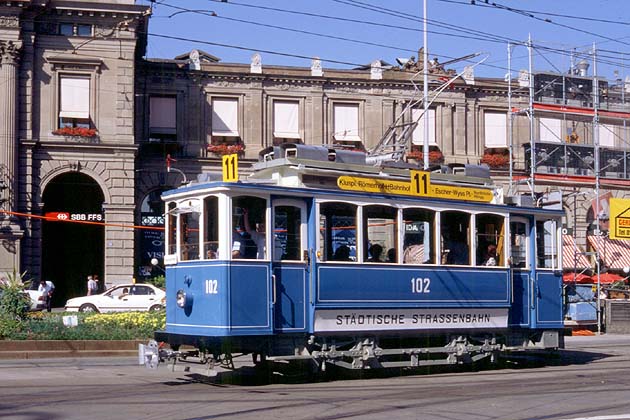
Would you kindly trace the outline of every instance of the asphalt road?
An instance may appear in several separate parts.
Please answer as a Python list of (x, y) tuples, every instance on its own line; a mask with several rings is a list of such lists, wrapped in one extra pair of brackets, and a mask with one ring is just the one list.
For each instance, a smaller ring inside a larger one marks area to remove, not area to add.
[(461, 419), (563, 419), (630, 420), (630, 336), (567, 337), (567, 348), (556, 357), (510, 363), (501, 367), (478, 371), (467, 369), (451, 369), (438, 373), (434, 370), (401, 374), (344, 375), (310, 383), (301, 376), (255, 375), (250, 367), (241, 367), (234, 372), (224, 371), (210, 381), (202, 381), (194, 374), (172, 371), (162, 366), (156, 371), (137, 366), (135, 358), (20, 360), (0, 361), (0, 418), (5, 419), (279, 419), (438, 419), (442, 420)]

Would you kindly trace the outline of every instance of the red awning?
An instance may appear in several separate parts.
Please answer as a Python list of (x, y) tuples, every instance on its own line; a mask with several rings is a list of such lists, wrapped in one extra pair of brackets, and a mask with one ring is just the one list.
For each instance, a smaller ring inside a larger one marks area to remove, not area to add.
[[(600, 279), (600, 284), (610, 284), (624, 279), (625, 277), (612, 273), (601, 273), (599, 277)], [(592, 277), (592, 283), (596, 284), (597, 282), (597, 276), (595, 273)]]
[(563, 245), (563, 269), (574, 271), (592, 267), (592, 265), (584, 254), (582, 249), (578, 247), (573, 236), (571, 235), (562, 235)]
[(588, 284), (592, 284), (594, 281), (592, 277), (584, 274), (582, 273), (576, 273), (570, 272), (572, 273), (567, 273), (563, 274), (563, 282), (566, 283), (575, 283)]
[(598, 251), (601, 259), (607, 269), (615, 269), (620, 270), (626, 267), (630, 267), (630, 241), (622, 240), (614, 240), (607, 237), (591, 235), (587, 237), (589, 244), (596, 250)]

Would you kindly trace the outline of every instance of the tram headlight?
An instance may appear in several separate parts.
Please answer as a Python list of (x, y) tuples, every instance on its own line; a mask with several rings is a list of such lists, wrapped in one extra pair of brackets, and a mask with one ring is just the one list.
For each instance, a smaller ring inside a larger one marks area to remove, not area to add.
[(176, 303), (178, 307), (183, 308), (186, 306), (186, 300), (187, 302), (186, 296), (186, 292), (183, 290), (181, 289), (177, 291), (176, 298)]

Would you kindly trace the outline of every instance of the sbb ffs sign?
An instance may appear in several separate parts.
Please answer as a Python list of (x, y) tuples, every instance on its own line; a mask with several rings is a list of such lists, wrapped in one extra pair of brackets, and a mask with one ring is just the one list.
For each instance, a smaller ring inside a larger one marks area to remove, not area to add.
[(44, 214), (48, 220), (69, 221), (88, 221), (99, 222), (104, 221), (104, 217), (102, 214), (90, 213), (80, 213), (58, 212), (48, 212)]

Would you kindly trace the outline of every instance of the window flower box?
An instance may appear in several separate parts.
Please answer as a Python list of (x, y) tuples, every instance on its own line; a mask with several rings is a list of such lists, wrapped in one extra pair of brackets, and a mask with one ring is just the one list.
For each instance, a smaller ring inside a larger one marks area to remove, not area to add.
[(509, 166), (509, 154), (503, 153), (485, 153), (481, 159), (479, 163), (486, 164), (491, 168), (494, 169), (506, 168), (505, 167)]
[(242, 154), (246, 147), (242, 144), (211, 144), (207, 146), (207, 151), (215, 155), (220, 156), (234, 154)]
[[(444, 157), (443, 153), (439, 150), (433, 150), (429, 152), (429, 164), (440, 164), (444, 162)], [(407, 159), (411, 159), (419, 161), (423, 161), (424, 157), (423, 152), (419, 150), (413, 150), (406, 153)]]
[(97, 130), (92, 128), (78, 127), (62, 127), (52, 132), (53, 135), (71, 137), (76, 137), (91, 138), (96, 136)]

